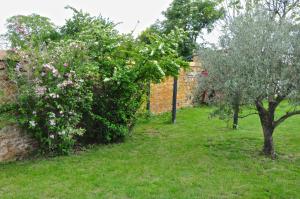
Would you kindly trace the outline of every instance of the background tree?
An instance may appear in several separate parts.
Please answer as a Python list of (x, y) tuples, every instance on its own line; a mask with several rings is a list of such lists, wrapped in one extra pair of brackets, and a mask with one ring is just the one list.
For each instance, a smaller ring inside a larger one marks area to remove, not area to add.
[(195, 0), (174, 0), (171, 4), (169, 8), (164, 12), (165, 19), (161, 23), (161, 27), (164, 32), (168, 33), (176, 27), (180, 28), (187, 32), (188, 36), (180, 47), (179, 52), (181, 56), (187, 59), (192, 59), (194, 51), (197, 46), (197, 40), (204, 29), (209, 30), (213, 29), (213, 24), (222, 17), (224, 13), (222, 9), (218, 8), (219, 2), (210, 0), (209, 1)]
[(59, 36), (58, 34), (57, 27), (51, 22), (49, 18), (41, 16), (36, 14), (33, 14), (28, 16), (21, 15), (13, 16), (7, 20), (7, 27), (8, 31), (5, 36), (10, 42), (12, 48), (18, 47), (19, 48), (34, 48), (43, 46), (39, 42), (45, 43), (55, 39)]
[[(263, 131), (264, 139), (263, 153), (268, 156), (275, 157), (273, 138), (273, 134), (276, 127), (277, 127), (288, 118), (295, 115), (300, 114), (299, 106), (300, 76), (299, 78), (300, 66), (300, 44), (300, 30), (298, 26), (285, 19), (278, 21), (274, 19), (271, 13), (260, 12), (255, 15), (244, 15), (235, 19), (229, 26), (227, 31), (222, 38), (222, 50), (212, 50), (212, 53), (203, 54), (202, 58), (208, 70), (211, 70), (211, 77), (214, 77), (214, 85), (219, 86), (221, 93), (229, 97), (232, 92), (230, 86), (235, 85), (241, 88), (243, 98), (247, 100), (247, 104), (251, 105), (259, 116)], [(284, 115), (280, 116), (275, 114), (279, 105), (289, 101), (289, 108)], [(231, 98), (224, 98), (229, 104)], [(228, 69), (230, 75), (227, 76)], [(215, 67), (215, 70), (210, 68)]]
[(226, 0), (222, 2), (222, 6), (223, 6), (226, 12), (226, 16), (225, 19), (233, 19), (241, 14), (244, 14), (246, 11), (248, 14), (253, 13), (259, 8), (271, 13), (273, 15), (279, 18), (289, 18), (295, 20), (299, 20), (299, 16), (300, 0)]
[[(179, 55), (185, 59), (185, 60), (190, 61), (193, 59), (194, 52), (197, 47), (197, 40), (204, 29), (208, 30), (212, 29), (214, 23), (223, 16), (223, 9), (219, 8), (218, 9), (219, 1), (209, 0), (204, 1), (200, 0), (174, 0), (169, 7), (163, 14), (166, 18), (162, 21), (157, 21), (149, 30), (155, 32), (159, 32), (167, 34), (177, 28), (184, 30), (186, 32), (187, 36), (179, 45), (178, 51)], [(173, 89), (172, 116), (172, 121), (174, 124), (176, 120), (177, 92), (177, 77), (174, 78)]]

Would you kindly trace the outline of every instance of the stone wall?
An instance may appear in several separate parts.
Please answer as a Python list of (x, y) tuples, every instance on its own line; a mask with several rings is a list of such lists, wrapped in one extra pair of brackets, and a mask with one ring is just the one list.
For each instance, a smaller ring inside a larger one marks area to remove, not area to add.
[[(0, 162), (5, 161), (10, 161), (15, 160), (22, 159), (28, 155), (35, 147), (34, 141), (24, 134), (18, 126), (12, 121), (8, 122), (6, 118), (0, 118)], [(5, 66), (5, 53), (2, 51), (0, 51), (0, 106), (8, 102), (11, 102), (15, 100), (15, 90), (13, 82), (9, 81), (7, 70)]]
[(22, 132), (20, 128), (15, 124), (11, 124), (7, 126), (6, 126), (0, 130), (0, 162), (5, 161), (10, 161), (23, 159), (31, 153), (35, 147), (35, 142)]
[[(202, 70), (201, 65), (196, 61), (190, 63), (190, 68), (186, 71), (181, 70), (178, 80), (177, 106), (177, 108), (180, 108), (193, 106), (193, 101), (198, 79), (201, 74)], [(157, 114), (170, 111), (172, 110), (173, 83), (173, 78), (168, 78), (159, 84), (152, 84), (150, 94), (150, 109), (151, 113)]]

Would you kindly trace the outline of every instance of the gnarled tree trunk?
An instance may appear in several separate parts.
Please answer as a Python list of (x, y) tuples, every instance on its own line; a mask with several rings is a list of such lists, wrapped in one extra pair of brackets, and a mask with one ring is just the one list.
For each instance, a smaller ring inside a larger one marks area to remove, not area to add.
[(273, 136), (274, 128), (267, 125), (263, 127), (264, 140), (263, 153), (267, 156), (271, 156), (269, 157), (275, 158), (276, 154), (275, 153), (273, 141)]
[(272, 103), (269, 103), (269, 107), (267, 110), (263, 107), (262, 102), (257, 102), (256, 104), (257, 110), (259, 114), (260, 120), (263, 130), (264, 139), (264, 143), (263, 150), (262, 150), (265, 155), (274, 159), (276, 156), (274, 148), (273, 137), (273, 133), (275, 128), (274, 121), (275, 117), (274, 116), (275, 110), (277, 105)]

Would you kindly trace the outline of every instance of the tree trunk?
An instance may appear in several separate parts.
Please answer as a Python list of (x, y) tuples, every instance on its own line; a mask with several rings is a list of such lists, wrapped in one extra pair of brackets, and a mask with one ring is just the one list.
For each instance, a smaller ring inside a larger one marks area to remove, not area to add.
[(239, 116), (240, 108), (240, 96), (239, 94), (235, 94), (235, 97), (233, 103), (233, 129), (237, 129), (238, 127)]
[(267, 156), (268, 156), (274, 159), (276, 155), (275, 153), (273, 141), (273, 137), (272, 137), (274, 129), (271, 127), (263, 127), (264, 139), (263, 153)]
[(172, 123), (174, 124), (176, 123), (176, 119), (177, 105), (177, 93), (178, 85), (178, 81), (177, 77), (174, 77), (173, 89), (173, 93), (172, 108)]
[(152, 115), (151, 114), (151, 100), (150, 102), (151, 94), (151, 83), (150, 80), (147, 84), (147, 101), (146, 108), (148, 116)]
[(233, 117), (233, 129), (237, 129), (238, 127), (239, 113), (239, 105), (235, 105), (233, 109), (234, 112)]
[(274, 122), (274, 115), (277, 104), (275, 104), (271, 102), (269, 102), (269, 108), (267, 109), (264, 108), (262, 102), (258, 102), (256, 103), (257, 111), (258, 111), (261, 123), (263, 129), (264, 141), (263, 151), (261, 152), (265, 153), (263, 154), (274, 159), (276, 156), (274, 148), (273, 137), (272, 138), (275, 127)]

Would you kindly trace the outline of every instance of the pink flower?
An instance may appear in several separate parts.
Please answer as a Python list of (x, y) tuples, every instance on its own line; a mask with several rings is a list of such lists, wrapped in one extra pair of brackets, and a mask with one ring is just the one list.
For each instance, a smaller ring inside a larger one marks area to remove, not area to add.
[(40, 86), (36, 87), (35, 91), (36, 95), (40, 96), (44, 95), (47, 89), (45, 89), (47, 88), (43, 86)]
[(56, 86), (59, 88), (64, 88), (68, 86), (71, 86), (75, 83), (71, 80), (66, 80)]
[(49, 64), (44, 64), (43, 67), (46, 72), (51, 72), (55, 77), (59, 77), (59, 73), (57, 69), (53, 66)]
[(66, 63), (65, 62), (63, 66), (65, 67), (68, 67), (68, 64)]

